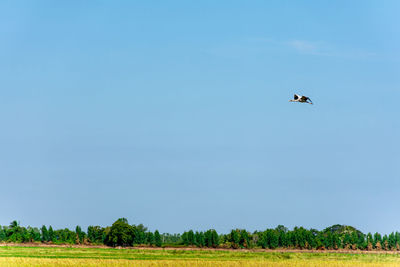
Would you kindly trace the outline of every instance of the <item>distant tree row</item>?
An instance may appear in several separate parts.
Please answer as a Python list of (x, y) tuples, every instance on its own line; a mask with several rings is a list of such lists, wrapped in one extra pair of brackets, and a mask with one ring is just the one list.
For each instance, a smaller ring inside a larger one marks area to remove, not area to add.
[(382, 250), (400, 250), (400, 232), (393, 232), (389, 235), (371, 234), (365, 234), (351, 226), (335, 225), (321, 231), (299, 227), (290, 230), (281, 225), (273, 229), (268, 229), (251, 233), (243, 229), (236, 229), (227, 234), (218, 234), (215, 230), (211, 229), (204, 232), (189, 230), (181, 234), (160, 234), (157, 230), (152, 232), (142, 225), (130, 225), (125, 218), (120, 218), (109, 227), (89, 226), (86, 233), (78, 226), (73, 231), (66, 228), (55, 230), (51, 227), (42, 226), (40, 229), (35, 227), (21, 227), (17, 221), (11, 222), (9, 226), (0, 226), (0, 242), (25, 243), (29, 242), (59, 244), (76, 244), (118, 246), (138, 246), (138, 245), (159, 247), (164, 246), (184, 246), (218, 248), (263, 248), (274, 249), (279, 248), (302, 249), (326, 249), (333, 250), (337, 249)]
[(259, 247), (271, 249), (280, 248), (303, 249), (334, 249), (387, 250), (400, 250), (400, 233), (397, 232), (382, 236), (378, 232), (373, 235), (369, 233), (366, 235), (353, 227), (350, 226), (336, 225), (329, 227), (322, 231), (314, 229), (309, 230), (302, 227), (296, 227), (290, 231), (285, 227), (281, 225), (273, 229), (268, 229), (264, 231), (257, 231), (250, 233), (245, 230), (232, 230), (229, 234), (220, 236), (220, 241), (223, 247), (234, 248), (250, 248)]

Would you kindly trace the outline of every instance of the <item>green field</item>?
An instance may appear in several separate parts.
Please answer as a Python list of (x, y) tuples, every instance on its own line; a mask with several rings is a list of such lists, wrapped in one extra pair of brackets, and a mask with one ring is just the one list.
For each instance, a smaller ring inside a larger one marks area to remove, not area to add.
[(99, 248), (79, 248), (57, 247), (28, 247), (2, 246), (0, 249), (0, 266), (144, 266), (219, 266), (223, 267), (228, 266), (336, 266), (400, 266), (400, 254), (362, 254), (328, 253), (310, 253), (276, 252), (232, 251), (210, 250), (189, 250), (125, 249)]

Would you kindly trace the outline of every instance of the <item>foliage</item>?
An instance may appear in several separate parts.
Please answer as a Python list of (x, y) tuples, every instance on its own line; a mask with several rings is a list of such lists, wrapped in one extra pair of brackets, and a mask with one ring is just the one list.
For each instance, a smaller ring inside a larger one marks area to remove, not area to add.
[(89, 226), (87, 232), (88, 241), (93, 244), (101, 244), (104, 242), (105, 238), (105, 229), (99, 226)]
[(292, 231), (281, 225), (275, 228), (262, 231), (249, 232), (244, 229), (236, 229), (227, 234), (219, 234), (213, 228), (204, 232), (190, 230), (180, 234), (159, 233), (158, 231), (152, 232), (142, 224), (130, 225), (125, 218), (120, 218), (110, 226), (104, 228), (100, 226), (88, 226), (86, 234), (78, 225), (73, 232), (67, 228), (63, 229), (53, 230), (52, 226), (47, 227), (43, 225), (40, 229), (33, 227), (22, 227), (17, 221), (13, 221), (7, 226), (0, 226), (0, 242), (12, 242), (16, 243), (35, 242), (62, 244), (94, 244), (99, 245), (103, 244), (114, 247), (119, 246), (145, 245), (150, 246), (170, 246), (174, 247), (189, 246), (216, 248), (249, 248), (258, 247), (268, 249), (286, 248), (303, 249), (325, 249), (334, 250), (338, 249), (367, 250), (400, 250), (400, 232), (393, 232), (388, 235), (374, 234), (365, 234), (353, 227), (342, 225), (334, 225), (321, 231), (314, 229), (306, 229), (302, 227), (294, 227)]
[(154, 240), (156, 246), (159, 247), (163, 246), (162, 245), (162, 242), (161, 237), (158, 230), (156, 230), (154, 234), (154, 238), (155, 242)]
[(133, 245), (134, 236), (135, 230), (133, 226), (129, 225), (127, 219), (123, 218), (121, 218), (114, 222), (105, 238), (105, 244), (111, 246), (115, 247), (116, 246), (129, 246)]

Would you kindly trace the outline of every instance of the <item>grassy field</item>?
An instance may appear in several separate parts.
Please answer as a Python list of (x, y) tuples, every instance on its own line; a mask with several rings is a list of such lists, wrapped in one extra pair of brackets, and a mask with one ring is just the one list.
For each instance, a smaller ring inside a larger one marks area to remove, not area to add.
[(238, 266), (248, 267), (257, 266), (292, 266), (296, 267), (317, 266), (400, 266), (400, 254), (355, 254), (333, 253), (308, 253), (274, 252), (231, 251), (209, 250), (180, 250), (122, 249), (100, 248), (79, 248), (57, 247), (30, 247), (2, 246), (0, 249), (0, 266), (141, 266), (145, 267), (152, 266), (156, 267), (167, 266), (176, 266), (180, 267), (187, 266), (215, 266), (219, 267)]

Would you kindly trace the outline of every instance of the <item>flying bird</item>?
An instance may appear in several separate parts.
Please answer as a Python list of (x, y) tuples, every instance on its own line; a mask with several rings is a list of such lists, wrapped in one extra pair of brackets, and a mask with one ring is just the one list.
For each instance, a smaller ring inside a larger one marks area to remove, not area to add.
[(294, 94), (294, 99), (289, 100), (289, 102), (295, 102), (306, 103), (313, 104), (310, 98), (306, 96), (302, 96), (297, 94)]

